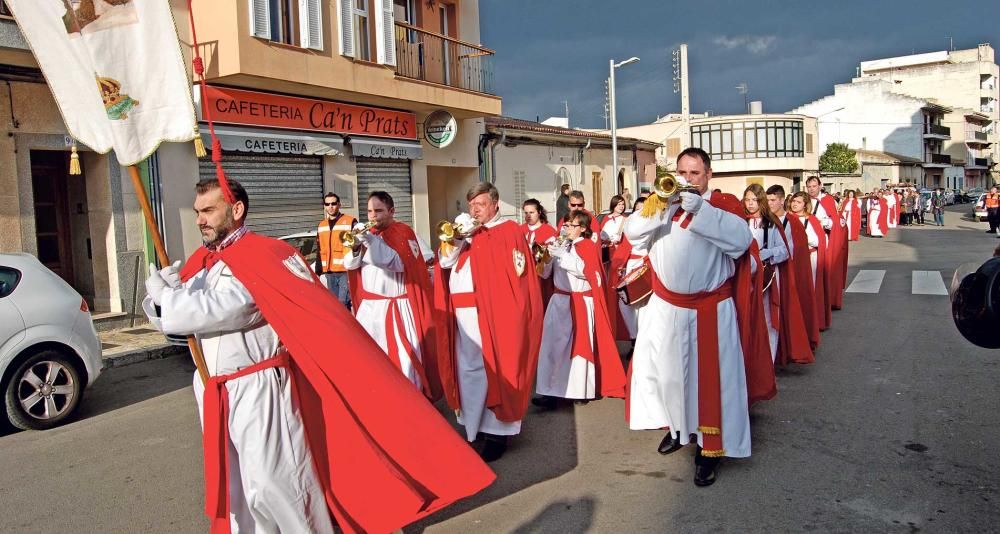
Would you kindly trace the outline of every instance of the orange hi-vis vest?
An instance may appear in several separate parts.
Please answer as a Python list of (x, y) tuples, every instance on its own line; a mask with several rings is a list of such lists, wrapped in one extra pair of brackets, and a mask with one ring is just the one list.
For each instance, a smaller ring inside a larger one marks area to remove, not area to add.
[(1000, 194), (996, 194), (996, 195), (988, 193), (985, 197), (985, 206), (987, 209), (992, 208), (996, 208), (1000, 207)]
[(349, 215), (341, 213), (336, 219), (332, 220), (324, 218), (317, 226), (317, 239), (319, 246), (319, 255), (317, 259), (320, 264), (320, 273), (337, 272), (346, 272), (344, 265), (344, 259), (348, 251), (343, 245), (340, 239), (341, 233), (351, 231), (356, 223), (356, 219)]

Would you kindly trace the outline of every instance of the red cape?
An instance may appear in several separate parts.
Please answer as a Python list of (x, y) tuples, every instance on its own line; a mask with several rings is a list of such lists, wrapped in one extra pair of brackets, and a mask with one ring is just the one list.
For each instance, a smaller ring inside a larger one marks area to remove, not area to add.
[[(584, 274), (592, 289), (594, 313), (594, 362), (596, 370), (596, 390), (604, 397), (624, 398), (626, 379), (624, 370), (611, 326), (609, 305), (603, 290), (606, 287), (598, 245), (585, 238), (573, 245), (575, 250), (584, 262)], [(578, 341), (590, 345), (590, 332), (579, 328), (580, 325), (574, 324), (574, 338)]]
[(832, 318), (829, 289), (827, 282), (827, 238), (820, 222), (815, 216), (809, 215), (808, 222), (818, 237), (816, 279), (814, 287), (814, 302), (818, 323), (821, 330), (826, 330), (831, 326)]
[(879, 197), (878, 201), (880, 206), (880, 212), (878, 220), (878, 224), (883, 233), (883, 235), (887, 235), (889, 230), (887, 222), (888, 220), (888, 209), (887, 200), (883, 197)]
[(893, 208), (894, 224), (898, 225), (900, 221), (901, 217), (900, 203), (901, 199), (900, 195), (897, 193), (893, 193), (895, 199), (895, 203)]
[[(345, 532), (390, 532), (489, 486), (496, 476), (421, 394), (405, 379), (344, 307), (308, 272), (293, 272), (284, 262), (299, 255), (293, 248), (282, 241), (248, 233), (220, 253), (221, 258), (252, 295), (257, 306), (290, 353), (292, 361), (292, 381), (314, 461), (330, 512)], [(202, 246), (187, 261), (181, 275), (185, 280), (201, 271), (210, 253)], [(317, 333), (336, 332), (337, 342), (334, 346)]]
[[(779, 299), (779, 316), (776, 321), (772, 314), (772, 319), (779, 333), (775, 363), (779, 365), (786, 365), (790, 362), (801, 364), (814, 363), (814, 357), (801, 303), (794, 263), (791, 258), (777, 265), (778, 277), (777, 283)], [(784, 231), (779, 231), (787, 250), (789, 244)]]
[[(777, 392), (773, 363), (771, 357), (766, 319), (764, 312), (763, 283), (763, 271), (756, 240), (752, 240), (749, 249), (736, 263), (736, 272), (733, 279), (733, 296), (736, 309), (745, 369), (748, 399), (751, 406), (756, 402), (773, 398)], [(742, 203), (735, 195), (714, 193), (709, 201), (712, 205), (746, 219)], [(753, 274), (751, 261), (756, 262), (758, 268)]]
[[(850, 226), (851, 228), (848, 237), (849, 241), (858, 241), (860, 236), (861, 216), (861, 202), (859, 199), (855, 198), (849, 214), (848, 215), (844, 209), (841, 210), (841, 216), (845, 218), (850, 217)], [(848, 200), (845, 200), (844, 207), (846, 207)]]
[[(410, 244), (418, 244), (416, 235), (410, 227), (400, 221), (396, 221), (382, 231), (373, 230), (373, 234), (381, 237), (400, 257), (404, 266), (403, 273), (407, 299), (414, 316), (414, 322), (420, 341), (421, 360), (412, 362), (421, 379), (423, 392), (431, 401), (441, 398), (442, 392), (437, 370), (437, 344), (434, 340), (436, 332), (440, 329), (433, 306), (433, 293), (427, 266), (423, 259), (415, 253)], [(349, 271), (350, 291), (355, 313), (363, 300), (361, 272), (360, 268)]]
[(833, 223), (828, 238), (826, 253), (826, 281), (830, 308), (838, 310), (842, 308), (843, 300), (843, 292), (846, 284), (847, 248), (847, 236), (846, 227), (842, 226), (835, 200), (831, 195), (825, 195), (820, 200), (820, 204), (831, 218)]
[(608, 281), (605, 287), (605, 299), (612, 317), (611, 324), (615, 335), (615, 339), (628, 342), (632, 339), (619, 305), (619, 298), (615, 288), (622, 279), (622, 270), (626, 268), (629, 259), (632, 253), (632, 247), (629, 241), (623, 235), (621, 240), (611, 256), (607, 275)]
[(816, 303), (815, 286), (813, 280), (807, 234), (804, 226), (797, 216), (789, 213), (785, 215), (792, 234), (793, 253), (790, 261), (794, 270), (796, 283), (803, 320), (811, 347), (814, 351), (820, 344), (820, 329)]
[[(484, 227), (475, 234), (468, 249), (461, 253), (471, 256), (473, 282), (488, 385), (486, 404), (500, 421), (511, 422), (522, 419), (528, 407), (536, 372), (543, 320), (543, 312), (538, 276), (533, 272), (535, 265), (530, 249), (518, 225), (510, 220), (491, 227)], [(460, 409), (454, 331), (456, 324), (448, 283), (448, 274), (439, 264), (435, 266), (434, 288), (435, 308), (447, 315), (446, 327), (439, 336), (439, 373), (445, 396), (451, 409)], [(515, 253), (523, 257), (523, 271), (519, 274), (515, 268)]]

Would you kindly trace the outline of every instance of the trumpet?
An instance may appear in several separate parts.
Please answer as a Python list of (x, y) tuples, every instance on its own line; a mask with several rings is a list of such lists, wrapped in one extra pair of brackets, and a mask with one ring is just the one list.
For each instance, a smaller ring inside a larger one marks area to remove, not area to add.
[(456, 239), (465, 239), (481, 226), (480, 221), (474, 220), (470, 228), (465, 228), (461, 225), (444, 220), (437, 223), (435, 227), (439, 240), (443, 243), (453, 244)]
[(551, 261), (551, 256), (547, 247), (542, 244), (536, 243), (531, 243), (531, 251), (535, 262), (536, 272), (541, 276), (544, 270), (545, 265)]
[(348, 232), (342, 232), (339, 237), (341, 244), (348, 248), (354, 249), (358, 244), (358, 238), (359, 236), (368, 232), (377, 224), (373, 221), (368, 221), (363, 227), (354, 229)]
[(697, 187), (689, 185), (682, 185), (674, 175), (668, 173), (658, 178), (657, 178), (653, 185), (653, 189), (656, 195), (662, 198), (666, 199), (683, 192), (700, 193)]

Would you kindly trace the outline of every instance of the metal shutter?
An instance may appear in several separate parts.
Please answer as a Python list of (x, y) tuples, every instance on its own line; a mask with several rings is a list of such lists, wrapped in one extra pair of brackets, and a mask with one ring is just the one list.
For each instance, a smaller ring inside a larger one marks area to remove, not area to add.
[[(305, 231), (314, 230), (317, 222), (323, 215), (320, 205), (323, 194), (322, 157), (235, 154), (227, 152), (223, 159), (223, 167), (228, 178), (239, 181), (247, 191), (250, 203), (249, 216), (247, 222), (248, 227), (255, 232), (272, 237), (279, 237)], [(207, 158), (199, 161), (200, 175), (202, 179), (215, 177), (215, 165)]]
[(395, 218), (413, 227), (413, 215), (412, 192), (409, 160), (364, 158), (357, 158), (356, 162), (358, 189), (359, 211), (362, 215), (361, 219), (366, 219), (368, 195), (373, 191), (384, 190), (392, 196), (396, 211)]

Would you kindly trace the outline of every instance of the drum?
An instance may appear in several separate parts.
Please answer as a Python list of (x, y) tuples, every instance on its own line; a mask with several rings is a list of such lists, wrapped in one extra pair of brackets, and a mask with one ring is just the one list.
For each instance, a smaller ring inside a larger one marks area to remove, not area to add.
[(616, 285), (615, 289), (620, 299), (627, 304), (634, 306), (639, 305), (645, 302), (653, 292), (653, 271), (648, 261), (644, 261), (640, 266), (625, 274), (620, 282)]

